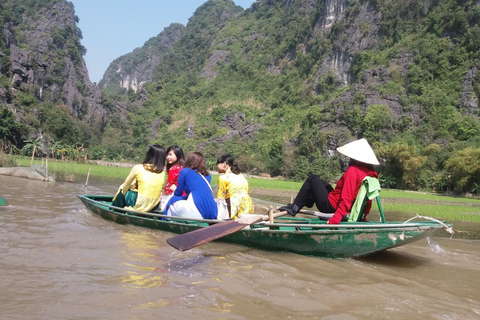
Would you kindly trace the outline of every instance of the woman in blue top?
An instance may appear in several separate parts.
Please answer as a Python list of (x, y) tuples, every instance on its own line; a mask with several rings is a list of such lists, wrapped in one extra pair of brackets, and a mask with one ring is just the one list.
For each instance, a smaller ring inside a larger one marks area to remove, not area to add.
[[(216, 219), (218, 211), (217, 205), (213, 197), (210, 186), (211, 177), (206, 169), (206, 164), (205, 157), (200, 152), (194, 152), (186, 156), (184, 167), (180, 172), (178, 179), (178, 185), (172, 197), (168, 202), (166, 206), (165, 213), (172, 216), (176, 216), (200, 219)], [(184, 196), (181, 195), (185, 192)]]

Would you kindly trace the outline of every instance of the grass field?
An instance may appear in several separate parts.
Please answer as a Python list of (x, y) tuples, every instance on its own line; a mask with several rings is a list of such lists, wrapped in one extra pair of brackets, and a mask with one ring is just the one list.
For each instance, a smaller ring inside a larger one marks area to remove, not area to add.
[[(465, 198), (444, 196), (428, 193), (384, 189), (381, 193), (381, 200), (384, 212), (396, 212), (408, 214), (416, 213), (448, 221), (465, 221), (480, 222), (480, 200)], [(57, 177), (64, 178), (59, 180), (80, 182), (84, 181), (90, 169), (90, 176), (108, 179), (110, 181), (117, 181), (121, 183), (129, 173), (130, 168), (111, 166), (103, 166), (91, 164), (50, 161), (48, 163), (48, 171)], [(250, 189), (279, 190), (294, 196), (303, 183), (283, 180), (254, 178), (248, 177)], [(18, 164), (22, 166), (30, 166), (30, 158), (22, 157), (14, 157)], [(216, 185), (218, 180), (218, 175), (212, 175), (212, 185)], [(42, 165), (42, 160), (35, 160), (34, 165)], [(371, 212), (378, 212), (375, 204)]]
[[(120, 181), (126, 177), (130, 171), (130, 168), (111, 166), (102, 166), (93, 164), (83, 163), (52, 161), (48, 161), (48, 169), (50, 173), (55, 175), (60, 172), (64, 172), (73, 175), (73, 181), (79, 181), (85, 179), (90, 169), (90, 176), (102, 177), (112, 179), (118, 178)], [(30, 166), (31, 160), (30, 158), (20, 157), (16, 157), (16, 160), (20, 166)], [(33, 165), (42, 165), (42, 160), (34, 160)], [(56, 179), (61, 181), (62, 179)]]

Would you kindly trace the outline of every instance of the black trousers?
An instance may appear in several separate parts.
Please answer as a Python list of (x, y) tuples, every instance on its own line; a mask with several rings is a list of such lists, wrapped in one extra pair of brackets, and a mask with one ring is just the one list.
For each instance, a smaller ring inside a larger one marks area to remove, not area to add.
[(334, 213), (336, 208), (333, 208), (328, 199), (328, 195), (334, 189), (329, 183), (325, 181), (320, 179), (318, 175), (310, 175), (305, 181), (297, 195), (294, 202), (296, 204), (301, 208), (305, 206), (311, 208), (314, 204), (317, 206), (318, 210), (324, 213)]

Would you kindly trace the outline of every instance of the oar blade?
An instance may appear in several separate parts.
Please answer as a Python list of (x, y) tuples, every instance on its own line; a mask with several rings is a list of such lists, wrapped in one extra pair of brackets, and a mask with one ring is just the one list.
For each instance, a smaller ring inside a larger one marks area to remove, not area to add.
[(240, 230), (246, 226), (246, 225), (238, 222), (234, 220), (228, 220), (230, 221), (221, 222), (214, 225), (186, 233), (167, 239), (167, 243), (173, 247), (181, 251), (185, 251), (200, 245), (217, 239), (236, 232)]
[[(269, 217), (265, 215), (243, 215), (237, 220), (231, 220), (222, 222), (203, 228), (167, 239), (167, 243), (178, 250), (185, 251), (205, 243), (210, 242), (236, 232), (249, 225), (254, 224), (263, 220), (268, 220)], [(286, 212), (279, 212), (272, 215), (272, 218), (278, 217), (286, 214)]]

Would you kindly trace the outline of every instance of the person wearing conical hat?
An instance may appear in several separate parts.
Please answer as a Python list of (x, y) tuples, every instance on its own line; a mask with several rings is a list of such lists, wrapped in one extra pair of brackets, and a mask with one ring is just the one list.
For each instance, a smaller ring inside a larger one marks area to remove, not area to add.
[[(373, 150), (365, 138), (363, 138), (349, 143), (338, 148), (337, 151), (350, 158), (350, 165), (343, 175), (338, 181), (335, 188), (317, 175), (310, 175), (303, 184), (293, 203), (280, 208), (280, 211), (285, 211), (294, 217), (304, 206), (311, 208), (315, 204), (322, 213), (333, 213), (332, 217), (328, 219), (327, 223), (332, 224), (337, 224), (343, 221), (347, 221), (352, 206), (359, 191), (363, 179), (367, 176), (378, 178), (378, 175), (372, 165), (380, 165)], [(371, 209), (371, 201), (368, 201), (365, 211), (365, 217)]]

